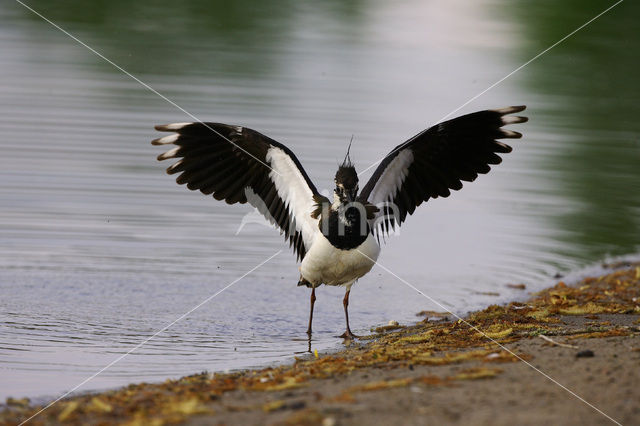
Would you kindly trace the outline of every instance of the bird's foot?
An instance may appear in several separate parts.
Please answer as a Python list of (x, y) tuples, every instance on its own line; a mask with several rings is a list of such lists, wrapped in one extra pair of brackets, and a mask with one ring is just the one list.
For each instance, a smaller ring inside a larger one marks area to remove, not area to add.
[(340, 337), (344, 339), (350, 340), (355, 339), (360, 337), (352, 333), (350, 329), (347, 329)]

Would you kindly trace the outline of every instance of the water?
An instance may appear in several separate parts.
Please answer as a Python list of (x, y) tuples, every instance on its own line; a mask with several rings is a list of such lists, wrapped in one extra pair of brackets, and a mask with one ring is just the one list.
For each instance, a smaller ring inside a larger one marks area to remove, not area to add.
[[(158, 381), (204, 370), (218, 371), (292, 360), (292, 355), (307, 350), (306, 329), (309, 290), (296, 287), (298, 265), (276, 231), (251, 222), (235, 235), (249, 207), (225, 205), (176, 185), (155, 158), (161, 151), (150, 145), (154, 124), (192, 119), (17, 3), (6, 1), (0, 11), (0, 384), (0, 396), (56, 397), (115, 360), (271, 256), (283, 252), (88, 382), (80, 390), (100, 389), (140, 381)], [(286, 1), (256, 2), (102, 2), (91, 4), (36, 0), (29, 5), (200, 119), (239, 124), (257, 129), (293, 148), (319, 189), (331, 188), (331, 178), (351, 136), (355, 134), (352, 157), (361, 171), (395, 145), (426, 128), (607, 7), (608, 2), (433, 2), (331, 1), (319, 3)], [(524, 103), (531, 121), (517, 129), (526, 134), (501, 166), (448, 199), (428, 202), (384, 248), (379, 262), (456, 313), (515, 298), (519, 293), (504, 284), (523, 281), (532, 290), (548, 283), (557, 272), (574, 271), (608, 257), (638, 253), (640, 242), (639, 102), (640, 84), (634, 74), (639, 64), (640, 39), (635, 28), (639, 5), (627, 1), (456, 113)], [(362, 333), (391, 319), (411, 323), (419, 310), (439, 308), (378, 267), (353, 288), (350, 309), (353, 329)], [(343, 331), (342, 288), (319, 288), (313, 347), (322, 350), (340, 346), (335, 336)]]

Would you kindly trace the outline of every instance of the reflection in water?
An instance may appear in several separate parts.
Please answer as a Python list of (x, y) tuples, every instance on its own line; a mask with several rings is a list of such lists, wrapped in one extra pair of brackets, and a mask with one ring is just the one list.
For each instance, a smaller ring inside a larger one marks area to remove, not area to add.
[[(638, 69), (640, 59), (635, 52), (640, 51), (640, 36), (634, 31), (640, 11), (639, 3), (625, 3), (560, 46), (552, 53), (529, 66), (527, 83), (540, 97), (547, 100), (543, 113), (548, 132), (558, 136), (550, 141), (549, 154), (536, 166), (554, 179), (548, 190), (572, 207), (550, 219), (555, 222), (553, 227), (562, 230), (555, 235), (566, 245), (561, 255), (588, 261), (608, 255), (619, 255), (635, 251), (640, 243), (640, 174), (637, 169), (640, 155), (640, 122), (637, 118), (640, 95), (640, 80), (630, 77), (630, 70)], [(538, 2), (523, 9), (515, 11), (529, 23), (524, 28), (536, 48), (541, 50), (558, 39), (571, 28), (581, 25), (609, 5), (600, 1), (579, 2), (570, 1), (559, 4), (551, 2)]]
[[(153, 158), (159, 153), (150, 146), (153, 124), (186, 120), (185, 115), (15, 3), (0, 11), (0, 145), (0, 331), (1, 395), (54, 395), (77, 384), (285, 246), (275, 231), (250, 223), (235, 235), (248, 208), (223, 205), (177, 186)], [(598, 2), (524, 5), (501, 2), (404, 2), (399, 4), (371, 1), (304, 3), (291, 1), (257, 2), (94, 2), (90, 4), (36, 0), (29, 4), (200, 118), (244, 125), (258, 129), (293, 148), (319, 188), (331, 188), (331, 177), (351, 135), (355, 135), (352, 156), (359, 170), (504, 76), (604, 8)], [(499, 167), (447, 200), (427, 202), (383, 249), (380, 262), (457, 313), (520, 296), (503, 284), (524, 281), (530, 290), (542, 285), (557, 272), (579, 268), (608, 256), (638, 251), (640, 187), (637, 106), (640, 85), (631, 70), (637, 69), (639, 38), (633, 28), (638, 6), (626, 2), (474, 102), (462, 112), (526, 102), (531, 122), (522, 127), (525, 137)], [(305, 334), (308, 292), (297, 286), (297, 265), (286, 251), (91, 381), (86, 389), (122, 385), (132, 381), (159, 380), (203, 370), (221, 370), (289, 360), (292, 354), (309, 349)], [(357, 333), (390, 320), (413, 322), (418, 310), (439, 309), (381, 270), (375, 270), (353, 288), (351, 321)], [(343, 324), (342, 289), (320, 288), (317, 293), (313, 349), (335, 348)], [(499, 299), (481, 292), (499, 292)]]

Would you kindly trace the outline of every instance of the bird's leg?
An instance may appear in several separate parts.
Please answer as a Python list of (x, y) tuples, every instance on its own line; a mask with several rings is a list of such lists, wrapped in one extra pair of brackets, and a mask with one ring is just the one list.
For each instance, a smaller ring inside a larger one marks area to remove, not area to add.
[(312, 290), (310, 300), (310, 308), (309, 323), (307, 333), (310, 337), (312, 333), (312, 321), (313, 317), (314, 303), (316, 299), (315, 292), (315, 287), (312, 286)]
[(347, 289), (343, 300), (343, 304), (345, 313), (346, 323), (346, 331), (340, 337), (347, 339), (353, 339), (357, 337), (359, 337), (352, 333), (349, 326), (349, 322), (348, 309), (349, 299), (350, 289)]

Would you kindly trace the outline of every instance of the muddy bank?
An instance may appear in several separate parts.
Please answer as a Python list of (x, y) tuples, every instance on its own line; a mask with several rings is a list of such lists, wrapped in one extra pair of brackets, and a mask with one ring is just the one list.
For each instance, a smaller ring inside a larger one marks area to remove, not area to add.
[[(590, 277), (569, 288), (562, 282), (533, 296), (527, 302), (488, 307), (461, 320), (434, 313), (425, 313), (425, 320), (411, 327), (396, 326), (386, 327), (334, 354), (311, 355), (296, 360), (293, 365), (227, 374), (199, 374), (160, 384), (135, 384), (118, 390), (76, 397), (57, 403), (31, 420), (30, 424), (109, 424), (113, 423), (144, 424), (186, 423), (191, 424), (351, 424), (401, 421), (408, 424), (538, 424), (542, 422), (581, 424), (636, 423), (640, 415), (640, 266), (630, 265), (602, 277)], [(22, 400), (11, 400), (0, 416), (3, 424), (18, 424), (39, 410)]]

